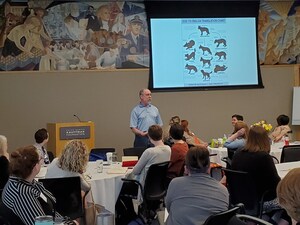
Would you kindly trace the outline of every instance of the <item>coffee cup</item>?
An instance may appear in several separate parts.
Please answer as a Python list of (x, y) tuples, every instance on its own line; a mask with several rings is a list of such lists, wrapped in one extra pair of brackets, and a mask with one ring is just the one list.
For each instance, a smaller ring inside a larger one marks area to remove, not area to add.
[(106, 154), (107, 162), (110, 164), (112, 164), (112, 159), (113, 153), (111, 152), (107, 152)]

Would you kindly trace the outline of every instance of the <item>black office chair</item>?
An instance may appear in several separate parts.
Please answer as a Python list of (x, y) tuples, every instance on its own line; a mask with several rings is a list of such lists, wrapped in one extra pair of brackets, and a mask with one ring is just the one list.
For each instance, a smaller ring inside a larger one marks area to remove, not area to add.
[(223, 177), (224, 173), (222, 169), (224, 168), (220, 165), (216, 163), (212, 163), (211, 161), (210, 166), (210, 173), (211, 177), (212, 177), (217, 180), (220, 181)]
[(223, 225), (227, 224), (230, 219), (238, 213), (242, 206), (242, 204), (239, 205), (234, 207), (226, 211), (221, 212), (210, 216), (208, 217), (203, 225), (219, 225), (223, 224)]
[(17, 215), (2, 202), (2, 199), (0, 195), (0, 224), (3, 225), (25, 225)]
[(226, 167), (227, 169), (231, 169), (231, 164), (234, 153), (239, 149), (237, 148), (232, 148), (234, 149), (228, 148), (227, 149), (227, 157), (223, 157), (221, 160), (226, 163)]
[(143, 153), (147, 148), (145, 147), (133, 147), (131, 148), (124, 148), (123, 151), (123, 155), (126, 156), (138, 156), (138, 160), (140, 158)]
[(115, 152), (115, 148), (94, 148), (92, 149), (91, 149), (89, 157), (89, 161), (91, 161), (102, 160), (107, 161), (106, 154), (108, 152)]
[(272, 224), (259, 218), (248, 215), (244, 215), (238, 214), (231, 218), (227, 224), (228, 225), (246, 225), (250, 224), (246, 222), (251, 222), (257, 225), (272, 225)]
[(260, 218), (262, 217), (262, 213), (264, 198), (267, 192), (260, 196), (258, 194), (256, 190), (256, 185), (253, 180), (249, 173), (241, 171), (237, 171), (223, 168), (226, 177), (227, 185), (228, 190), (230, 195), (230, 203), (234, 205), (243, 202), (246, 214), (259, 217)]
[(84, 214), (83, 202), (81, 194), (81, 184), (80, 177), (76, 176), (76, 177), (53, 178), (49, 178), (39, 179), (39, 181), (43, 183), (44, 187), (52, 193), (56, 199), (56, 203), (54, 206), (57, 212), (58, 212), (62, 215), (70, 217), (72, 219), (81, 218)]
[(143, 187), (141, 183), (136, 180), (127, 179), (123, 179), (123, 184), (116, 205), (116, 221), (118, 225), (125, 221), (121, 218), (124, 214), (124, 210), (128, 210), (128, 214), (132, 214), (131, 210), (132, 208), (130, 203), (131, 199), (137, 199), (138, 195), (138, 189), (140, 189), (143, 201), (139, 207), (138, 211), (138, 215), (145, 223), (150, 224), (156, 215), (156, 211), (160, 206), (163, 201), (165, 196), (167, 192), (166, 181), (167, 172), (169, 164), (169, 161), (153, 164), (149, 167), (146, 177), (144, 187)]
[(282, 163), (287, 162), (300, 161), (300, 145), (286, 145), (288, 146), (284, 146), (282, 150), (281, 158), (280, 162)]
[(53, 161), (54, 157), (54, 156), (53, 152), (49, 151), (47, 151), (47, 152), (49, 159), (50, 163)]

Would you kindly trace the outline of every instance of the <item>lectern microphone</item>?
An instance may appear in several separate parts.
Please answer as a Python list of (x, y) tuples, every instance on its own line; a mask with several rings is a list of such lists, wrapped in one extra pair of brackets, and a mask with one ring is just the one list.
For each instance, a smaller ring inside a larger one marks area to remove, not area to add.
[(73, 116), (77, 118), (79, 122), (82, 122), (80, 118), (75, 114)]

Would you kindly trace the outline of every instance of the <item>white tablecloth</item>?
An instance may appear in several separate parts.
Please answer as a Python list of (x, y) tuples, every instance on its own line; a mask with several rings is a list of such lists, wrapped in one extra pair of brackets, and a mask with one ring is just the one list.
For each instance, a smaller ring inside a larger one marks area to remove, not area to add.
[(97, 169), (96, 162), (89, 162), (88, 165), (87, 170), (85, 174), (85, 177), (90, 177), (88, 181), (91, 185), (91, 190), (93, 195), (94, 201), (94, 202), (103, 206), (108, 210), (113, 213), (115, 212), (115, 204), (122, 186), (122, 182), (121, 178), (125, 178), (125, 173), (119, 174), (108, 174), (112, 168), (113, 167), (120, 167), (121, 165), (119, 164), (110, 166), (106, 166), (104, 165), (102, 173), (97, 173)]
[[(227, 157), (227, 148), (223, 147), (216, 148), (208, 147), (210, 154), (218, 154), (215, 156), (211, 156), (210, 158), (211, 162), (214, 162), (219, 164), (223, 166), (224, 167), (226, 167), (226, 163), (221, 160), (223, 157)], [(277, 143), (273, 145), (271, 145), (271, 148), (270, 155), (275, 156), (278, 160), (280, 162), (281, 155), (283, 144), (284, 143)]]
[(300, 161), (295, 161), (297, 162), (290, 162), (277, 164), (275, 165), (279, 176), (282, 178), (288, 173), (291, 169), (298, 168), (300, 167)]

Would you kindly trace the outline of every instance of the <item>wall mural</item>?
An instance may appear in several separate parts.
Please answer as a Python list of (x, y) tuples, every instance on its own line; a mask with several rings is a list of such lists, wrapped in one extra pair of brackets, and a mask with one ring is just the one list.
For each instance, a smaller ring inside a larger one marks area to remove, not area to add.
[(269, 65), (280, 64), (291, 64), (300, 63), (300, 4), (299, 0), (293, 1), (270, 1), (262, 0), (260, 5), (260, 9), (258, 27), (258, 35), (259, 53), (260, 63)]
[[(0, 71), (12, 71), (35, 70), (40, 71), (61, 70), (92, 70), (149, 67), (149, 41), (144, 4), (140, 2), (101, 1), (67, 2), (47, 0), (0, 0)], [(271, 1), (261, 0), (260, 11), (258, 25), (258, 41), (260, 64), (289, 64), (300, 63), (300, 1)]]
[(135, 2), (118, 2), (114, 1), (100, 2), (70, 2), (64, 3), (57, 1), (30, 0), (25, 2), (7, 1), (2, 2), (0, 12), (4, 15), (1, 21), (0, 46), (1, 51), (0, 66), (0, 70), (4, 71), (23, 70), (37, 70), (41, 71), (58, 70), (82, 70), (93, 69), (149, 67), (149, 49), (148, 30), (146, 22), (146, 16), (143, 3)]

